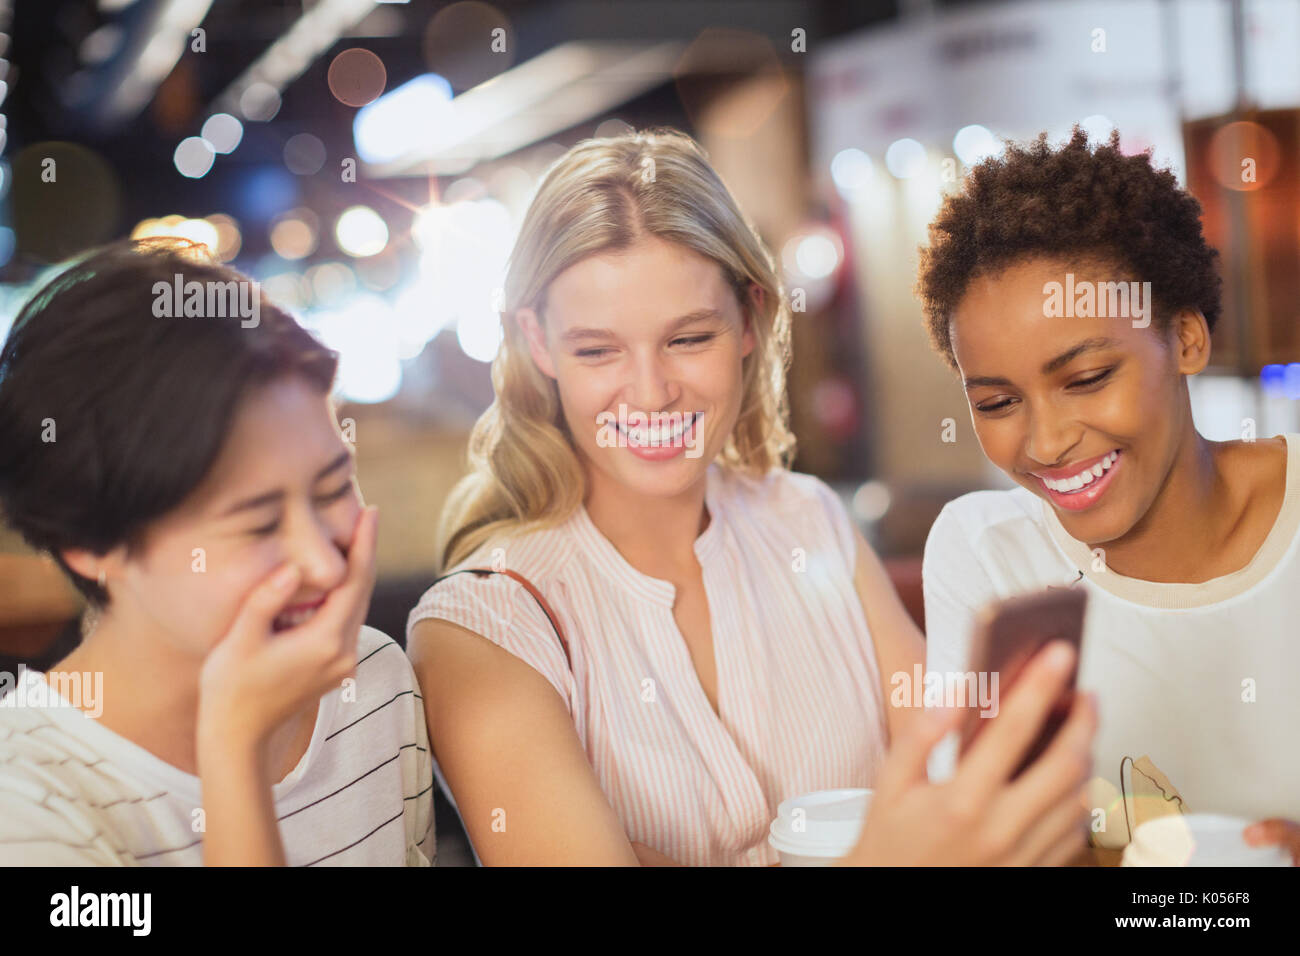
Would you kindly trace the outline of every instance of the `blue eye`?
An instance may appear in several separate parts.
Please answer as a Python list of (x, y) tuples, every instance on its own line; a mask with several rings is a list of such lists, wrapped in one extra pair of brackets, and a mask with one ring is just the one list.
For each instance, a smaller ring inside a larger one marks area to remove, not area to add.
[(580, 350), (574, 353), (577, 357), (586, 358), (597, 358), (611, 350), (604, 348), (596, 348), (594, 349), (588, 349)]
[(672, 344), (702, 344), (714, 338), (713, 333), (687, 337), (681, 337), (673, 340)]

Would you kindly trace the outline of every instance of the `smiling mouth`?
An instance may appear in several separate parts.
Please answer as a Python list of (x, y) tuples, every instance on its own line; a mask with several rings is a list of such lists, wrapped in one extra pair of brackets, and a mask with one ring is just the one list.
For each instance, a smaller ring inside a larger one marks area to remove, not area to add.
[(680, 445), (684, 436), (702, 418), (703, 412), (682, 413), (680, 422), (673, 428), (653, 426), (631, 426), (620, 422), (615, 425), (627, 439), (630, 444), (641, 447), (655, 447)]
[[(1081, 510), (1091, 506), (1103, 493), (1112, 481), (1115, 469), (1121, 458), (1122, 453), (1118, 448), (1090, 463), (1069, 471), (1060, 477), (1055, 477), (1029, 472), (1039, 482), (1049, 499), (1056, 505), (1067, 510)], [(1054, 469), (1058, 474), (1064, 469)]]

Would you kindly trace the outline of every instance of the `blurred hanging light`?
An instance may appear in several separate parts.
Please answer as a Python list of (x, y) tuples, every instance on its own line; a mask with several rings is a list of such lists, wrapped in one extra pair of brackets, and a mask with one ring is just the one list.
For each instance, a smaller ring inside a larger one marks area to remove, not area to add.
[(386, 246), (389, 235), (387, 227), (383, 219), (371, 208), (358, 205), (348, 209), (338, 219), (335, 232), (339, 247), (346, 253), (355, 257), (363, 257), (377, 254)]
[(270, 242), (276, 253), (286, 260), (295, 260), (305, 258), (314, 252), (318, 243), (318, 219), (310, 209), (298, 208), (283, 215), (274, 222), (270, 231)]
[(281, 106), (281, 98), (277, 89), (266, 82), (253, 82), (241, 93), (238, 106), (246, 119), (257, 122), (266, 122), (274, 118)]
[(234, 218), (226, 214), (216, 213), (205, 218), (212, 224), (217, 236), (216, 254), (219, 259), (224, 262), (229, 262), (237, 256), (242, 246), (242, 237), (238, 224)]
[(967, 166), (974, 166), (985, 159), (998, 154), (1000, 150), (999, 143), (990, 130), (983, 126), (977, 124), (965, 126), (956, 133), (953, 140), (953, 149), (958, 158)]
[(448, 81), (439, 75), (430, 73), (416, 78), (396, 88), (359, 110), (353, 124), (353, 134), (358, 153), (368, 164), (389, 162), (415, 151), (431, 152), (437, 149), (453, 118), (452, 89)]
[(824, 278), (832, 274), (839, 265), (841, 254), (837, 245), (826, 233), (817, 233), (802, 237), (795, 248), (795, 256), (799, 269), (803, 274), (816, 279)]
[(215, 255), (219, 245), (217, 229), (205, 219), (186, 219), (172, 227), (172, 234), (204, 245)]
[(346, 300), (356, 288), (356, 275), (349, 265), (339, 262), (324, 262), (309, 268), (305, 275), (311, 285), (315, 299), (325, 307), (332, 307)]
[(850, 199), (862, 192), (870, 182), (874, 173), (872, 160), (866, 153), (859, 149), (851, 147), (839, 151), (832, 159), (830, 168), (832, 179), (838, 192), (846, 199)]
[(211, 145), (201, 137), (193, 136), (185, 139), (176, 148), (173, 158), (175, 166), (182, 175), (193, 179), (202, 178), (211, 168), (216, 157)]
[(299, 133), (289, 138), (283, 149), (283, 157), (286, 168), (296, 175), (303, 176), (313, 175), (321, 169), (327, 157), (326, 147), (320, 139), (311, 133)]
[(228, 154), (236, 148), (242, 139), (243, 131), (243, 126), (238, 119), (227, 113), (216, 113), (206, 120), (201, 130), (201, 137), (207, 141), (215, 152), (223, 154)]
[(304, 324), (328, 347), (339, 353), (337, 390), (345, 400), (363, 403), (378, 403), (392, 398), (400, 390), (402, 375), (398, 342), (392, 309), (383, 298), (369, 293), (354, 297), (339, 310), (315, 312), (304, 318)]
[(925, 146), (913, 138), (903, 138), (892, 143), (886, 151), (885, 162), (890, 173), (899, 179), (907, 179), (919, 175), (924, 169), (926, 162)]
[(880, 520), (887, 512), (893, 500), (887, 485), (878, 480), (864, 482), (855, 492), (852, 499), (852, 508), (855, 516), (863, 522), (870, 523)]

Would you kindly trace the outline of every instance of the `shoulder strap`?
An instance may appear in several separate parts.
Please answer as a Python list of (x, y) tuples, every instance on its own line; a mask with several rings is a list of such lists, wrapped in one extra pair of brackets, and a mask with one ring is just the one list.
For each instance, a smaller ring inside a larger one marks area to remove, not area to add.
[(467, 573), (472, 573), (480, 577), (490, 574), (503, 574), (513, 579), (524, 587), (538, 603), (548, 619), (558, 639), (566, 659), (570, 671), (572, 671), (572, 663), (568, 643), (551, 608), (538, 589), (526, 578), (516, 571), (507, 569), (499, 571), (489, 568), (468, 568), (451, 572), (436, 579), (433, 583), (434, 587), (443, 580), (456, 574)]

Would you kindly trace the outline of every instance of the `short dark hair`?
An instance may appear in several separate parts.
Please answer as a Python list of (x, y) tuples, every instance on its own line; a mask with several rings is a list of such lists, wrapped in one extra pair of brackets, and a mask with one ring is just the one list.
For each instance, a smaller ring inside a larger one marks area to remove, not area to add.
[(208, 473), (222, 446), (238, 401), (249, 388), (296, 373), (328, 394), (337, 369), (337, 355), (319, 343), (288, 314), (265, 299), (254, 284), (259, 320), (246, 324), (239, 318), (156, 317), (154, 285), (182, 276), (185, 282), (249, 282), (246, 277), (214, 260), (204, 246), (177, 239), (122, 240), (89, 252), (42, 287), (20, 310), (0, 354), (0, 506), (7, 520), (33, 548), (50, 552), (92, 604), (106, 604), (106, 589), (69, 569), (60, 550), (79, 547), (102, 554), (123, 543), (132, 545), (143, 528), (181, 503)]
[(1151, 282), (1156, 328), (1164, 329), (1175, 312), (1184, 308), (1198, 308), (1212, 330), (1221, 310), (1221, 280), (1216, 267), (1217, 252), (1203, 239), (1198, 200), (1182, 189), (1171, 171), (1152, 167), (1150, 151), (1126, 157), (1120, 150), (1119, 131), (1112, 131), (1108, 142), (1090, 150), (1086, 133), (1076, 124), (1069, 141), (1057, 148), (1048, 145), (1046, 132), (1027, 145), (1008, 144), (1003, 154), (982, 161), (969, 172), (962, 191), (947, 197), (929, 228), (929, 247), (922, 247), (916, 292), (921, 300), (932, 345), (956, 369), (948, 323), (973, 279), (1037, 257), (1076, 257), (1087, 262), (1111, 262)]

